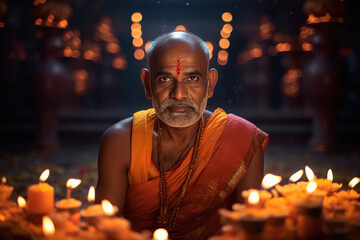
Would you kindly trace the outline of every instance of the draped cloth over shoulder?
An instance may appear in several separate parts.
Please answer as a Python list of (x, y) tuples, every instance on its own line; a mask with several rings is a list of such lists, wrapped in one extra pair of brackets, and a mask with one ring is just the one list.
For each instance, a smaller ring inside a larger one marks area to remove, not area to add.
[[(234, 203), (235, 197), (234, 190), (245, 174), (256, 151), (261, 147), (265, 150), (268, 140), (268, 135), (246, 120), (231, 114), (227, 115), (223, 110), (218, 108), (207, 120), (205, 124), (203, 139), (200, 148), (198, 161), (193, 175), (189, 183), (188, 190), (180, 206), (180, 212), (174, 230), (169, 233), (171, 239), (205, 239), (216, 233), (220, 227), (219, 216), (217, 210), (221, 207), (229, 207)], [(159, 214), (159, 173), (152, 161), (151, 155), (152, 147), (152, 136), (155, 111), (151, 109), (134, 113), (131, 147), (131, 163), (128, 175), (129, 185), (123, 215), (131, 221), (134, 230), (142, 230), (147, 229), (153, 231), (157, 228), (156, 218)], [(180, 163), (165, 173), (168, 188), (167, 199), (170, 212), (176, 201), (190, 162), (193, 149), (191, 149), (184, 159)]]

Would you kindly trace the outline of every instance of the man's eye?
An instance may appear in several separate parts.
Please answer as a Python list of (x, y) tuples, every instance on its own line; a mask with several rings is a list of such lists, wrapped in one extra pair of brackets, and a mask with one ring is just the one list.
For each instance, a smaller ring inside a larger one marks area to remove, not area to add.
[(199, 78), (196, 76), (190, 76), (186, 79), (189, 81), (197, 81)]
[(166, 77), (160, 77), (159, 80), (161, 82), (169, 82), (171, 79), (172, 78)]

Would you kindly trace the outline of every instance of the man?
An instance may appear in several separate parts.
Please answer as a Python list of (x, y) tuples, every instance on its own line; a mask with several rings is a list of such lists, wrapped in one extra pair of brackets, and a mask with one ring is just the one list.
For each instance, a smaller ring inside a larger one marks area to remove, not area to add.
[(263, 176), (263, 150), (266, 146), (268, 139), (267, 135), (252, 124), (241, 118), (231, 114), (227, 115), (224, 111), (218, 108), (212, 113), (206, 110), (207, 99), (211, 98), (219, 75), (215, 69), (209, 70), (209, 51), (203, 40), (191, 33), (176, 31), (159, 37), (149, 46), (147, 55), (148, 69), (142, 69), (141, 78), (145, 88), (146, 97), (152, 100), (154, 109), (137, 112), (132, 117), (119, 122), (108, 129), (102, 139), (99, 154), (99, 177), (96, 192), (96, 202), (106, 199), (119, 207), (119, 213), (131, 221), (134, 230), (152, 230), (161, 227), (168, 229), (171, 239), (205, 239), (217, 232), (220, 227), (218, 209), (222, 207), (230, 207), (235, 201), (241, 201), (241, 190), (259, 187)]

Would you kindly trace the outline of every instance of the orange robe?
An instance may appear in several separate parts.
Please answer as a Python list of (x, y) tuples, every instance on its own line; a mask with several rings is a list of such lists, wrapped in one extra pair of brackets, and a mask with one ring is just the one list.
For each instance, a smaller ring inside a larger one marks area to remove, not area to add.
[[(231, 207), (235, 200), (234, 190), (245, 174), (258, 147), (265, 149), (268, 141), (268, 135), (246, 120), (231, 114), (227, 115), (223, 110), (218, 108), (206, 121), (198, 159), (185, 196), (181, 204), (177, 221), (174, 228), (169, 234), (171, 239), (206, 239), (220, 229), (219, 215), (217, 211), (220, 207)], [(128, 175), (129, 185), (123, 215), (130, 220), (134, 230), (149, 230), (153, 231), (158, 228), (156, 220), (159, 214), (159, 172), (152, 160), (152, 139), (155, 113), (154, 108), (134, 113), (131, 146), (131, 163)], [(165, 173), (167, 185), (167, 201), (170, 212), (179, 196), (179, 192), (186, 175), (192, 154), (193, 147), (182, 161)]]

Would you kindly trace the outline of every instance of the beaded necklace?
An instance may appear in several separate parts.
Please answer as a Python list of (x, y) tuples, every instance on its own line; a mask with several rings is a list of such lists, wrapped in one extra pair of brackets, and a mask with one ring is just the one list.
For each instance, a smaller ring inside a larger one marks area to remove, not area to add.
[(191, 160), (188, 171), (177, 200), (171, 215), (168, 218), (167, 195), (167, 189), (164, 169), (164, 165), (162, 153), (161, 148), (161, 144), (162, 128), (158, 120), (158, 131), (157, 144), (158, 158), (160, 170), (159, 192), (160, 200), (160, 214), (157, 219), (159, 226), (165, 228), (169, 231), (173, 229), (177, 219), (179, 212), (179, 207), (184, 197), (187, 190), (190, 179), (194, 170), (195, 162), (197, 161), (201, 142), (203, 133), (204, 125), (204, 118), (202, 115), (201, 119), (196, 136), (196, 138), (192, 155)]

